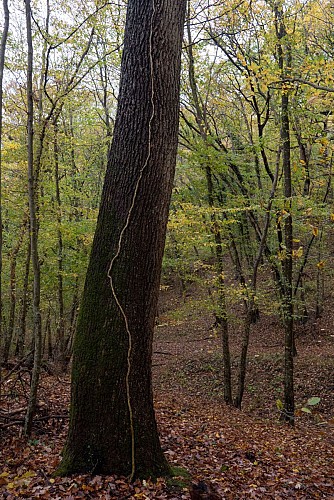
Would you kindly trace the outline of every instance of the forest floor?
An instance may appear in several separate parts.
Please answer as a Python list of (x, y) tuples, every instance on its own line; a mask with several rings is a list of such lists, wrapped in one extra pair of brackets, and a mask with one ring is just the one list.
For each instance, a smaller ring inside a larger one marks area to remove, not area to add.
[[(223, 400), (222, 377), (222, 360), (220, 339), (212, 327), (212, 315), (201, 308), (200, 297), (191, 291), (184, 302), (175, 288), (171, 286), (163, 292), (155, 338), (153, 364), (156, 412), (163, 449), (171, 464), (186, 469), (190, 475), (190, 483), (183, 479), (167, 482), (161, 479), (154, 483), (148, 480), (129, 485), (123, 477), (78, 475), (64, 478), (53, 478), (52, 474), (58, 463), (66, 434), (70, 384), (68, 375), (43, 372), (38, 413), (32, 438), (28, 441), (19, 436), (22, 412), (22, 394), (26, 389), (26, 374), (20, 370), (12, 373), (5, 386), (6, 395), (0, 413), (11, 411), (12, 417), (7, 422), (2, 418), (0, 453), (0, 498), (61, 499), (73, 500), (82, 498), (189, 499), (191, 490), (193, 499), (334, 499), (334, 312), (329, 304), (321, 320), (310, 320), (306, 325), (297, 328), (297, 355), (295, 370), (296, 407), (300, 410), (311, 396), (321, 397), (321, 401), (309, 414), (298, 410), (294, 429), (280, 422), (277, 401), (282, 399), (283, 332), (278, 323), (271, 317), (262, 316), (259, 322), (252, 328), (246, 389), (242, 411), (226, 406)], [(237, 358), (240, 348), (240, 334), (242, 323), (234, 320), (231, 335), (233, 371), (237, 372)], [(199, 496), (198, 491), (190, 486), (204, 480), (212, 496)], [(16, 410), (17, 425), (13, 425), (13, 414)]]

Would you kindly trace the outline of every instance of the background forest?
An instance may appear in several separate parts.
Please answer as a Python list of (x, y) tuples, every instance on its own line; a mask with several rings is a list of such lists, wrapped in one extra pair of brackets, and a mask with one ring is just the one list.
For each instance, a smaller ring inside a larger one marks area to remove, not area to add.
[[(161, 302), (156, 324), (163, 327), (167, 312), (174, 326), (191, 312), (209, 319), (209, 334), (220, 341), (223, 363), (223, 400), (240, 409), (245, 392), (250, 399), (254, 390), (246, 381), (249, 344), (253, 334), (271, 339), (282, 347), (277, 361), (282, 384), (271, 402), (280, 417), (293, 425), (296, 413), (294, 379), (294, 360), (306, 336), (313, 333), (309, 349), (318, 342), (315, 333), (318, 319), (326, 316), (331, 308), (333, 281), (333, 235), (334, 215), (332, 176), (334, 135), (333, 106), (334, 93), (334, 7), (330, 1), (251, 1), (189, 0), (183, 47), (178, 161), (169, 220), (161, 284)], [(42, 367), (57, 373), (65, 372), (70, 362), (78, 309), (96, 222), (116, 110), (126, 2), (38, 0), (32, 2), (34, 141), (33, 179), (28, 174), (29, 153), (27, 129), (27, 46), (24, 5), (15, 0), (11, 2), (2, 85), (1, 164), (1, 359), (4, 387), (10, 370), (18, 366), (32, 367), (34, 347), (40, 345)], [(309, 414), (322, 396), (320, 388), (296, 405)], [(35, 239), (31, 237), (31, 205), (36, 213)], [(40, 328), (36, 328), (36, 292), (39, 296)], [(32, 240), (36, 246), (38, 267), (32, 259)], [(238, 360), (231, 351), (238, 335)], [(330, 422), (332, 403), (327, 403), (326, 420)], [(327, 340), (333, 343), (334, 331), (325, 331)]]

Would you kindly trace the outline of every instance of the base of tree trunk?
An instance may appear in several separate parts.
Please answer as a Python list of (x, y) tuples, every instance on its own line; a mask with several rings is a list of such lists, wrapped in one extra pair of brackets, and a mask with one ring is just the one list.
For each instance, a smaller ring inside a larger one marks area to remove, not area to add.
[[(92, 469), (84, 459), (80, 463), (76, 457), (73, 461), (70, 457), (66, 457), (62, 461), (54, 473), (53, 472), (53, 477), (57, 477), (59, 476), (63, 477), (85, 472), (88, 474), (101, 474), (110, 475), (114, 474), (124, 476), (124, 471), (116, 470), (112, 469), (112, 470), (97, 467), (96, 469)], [(166, 459), (165, 463), (156, 464), (156, 466), (147, 468), (146, 470), (142, 468), (138, 470), (136, 470), (131, 480), (142, 479), (150, 479), (155, 481), (159, 478), (171, 478), (180, 474), (170, 466)], [(126, 477), (130, 478), (131, 474), (130, 470)]]

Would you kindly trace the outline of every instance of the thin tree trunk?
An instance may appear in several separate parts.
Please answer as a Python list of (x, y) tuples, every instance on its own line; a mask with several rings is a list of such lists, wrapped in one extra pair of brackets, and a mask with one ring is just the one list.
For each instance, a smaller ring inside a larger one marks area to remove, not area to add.
[(52, 336), (51, 325), (51, 306), (49, 306), (47, 316), (46, 315), (45, 329), (43, 351), (45, 357), (45, 346), (47, 349), (47, 360), (51, 360), (53, 356)]
[[(276, 162), (276, 169), (270, 194), (266, 210), (266, 216), (261, 238), (259, 244), (257, 256), (254, 263), (251, 281), (249, 287), (247, 300), (245, 300), (245, 308), (244, 329), (243, 334), (239, 368), (237, 393), (235, 399), (234, 404), (237, 408), (241, 408), (245, 385), (247, 366), (247, 361), (249, 342), (253, 319), (257, 309), (255, 301), (257, 286), (258, 270), (265, 251), (267, 238), (270, 225), (272, 206), (277, 187), (279, 173), (280, 153), (279, 149)], [(246, 282), (244, 276), (241, 275), (241, 283), (245, 286)], [(239, 260), (238, 266), (241, 273), (241, 264)]]
[[(229, 343), (228, 321), (225, 291), (223, 257), (221, 232), (219, 228), (219, 221), (217, 221), (214, 211), (212, 211), (211, 218), (211, 230), (214, 235), (215, 245), (215, 252), (217, 261), (218, 281), (218, 310), (215, 315), (216, 323), (220, 326), (222, 338), (223, 361), (224, 367), (224, 399), (227, 404), (233, 404), (232, 393), (231, 368), (231, 361)], [(202, 109), (195, 76), (195, 67), (192, 46), (192, 39), (190, 21), (190, 2), (188, 2), (187, 32), (188, 38), (188, 42), (187, 51), (188, 55), (189, 79), (195, 111), (196, 120), (203, 143), (207, 145), (206, 126), (204, 113)], [(208, 198), (208, 202), (211, 209), (214, 209), (214, 189), (212, 177), (212, 172), (208, 163), (205, 167), (205, 172), (207, 184)]]
[[(283, 263), (283, 286), (284, 290), (283, 303), (283, 316), (285, 332), (284, 395), (284, 411), (283, 415), (284, 419), (292, 425), (294, 424), (294, 340), (293, 313), (293, 264), (292, 260), (293, 236), (292, 208), (291, 203), (292, 192), (290, 146), (289, 96), (289, 91), (283, 84), (282, 88), (281, 105), (281, 137), (284, 183), (285, 208), (286, 212), (284, 223), (284, 234), (285, 256)], [(286, 41), (287, 34), (284, 23), (282, 7), (275, 5), (276, 30), (278, 43), (277, 46), (279, 63), (282, 79), (286, 76), (286, 72), (291, 68), (291, 49), (288, 41)], [(285, 45), (286, 54), (283, 53), (283, 42)]]
[(324, 292), (324, 275), (322, 263), (322, 245), (323, 231), (321, 230), (320, 232), (318, 244), (317, 260), (318, 260), (317, 270), (316, 287), (316, 299), (315, 316), (317, 319), (320, 318), (323, 312)]
[(70, 323), (68, 336), (66, 342), (66, 357), (69, 362), (73, 352), (73, 345), (74, 335), (77, 324), (78, 313), (79, 305), (79, 281), (77, 276), (76, 278), (75, 287), (72, 302), (70, 317)]
[(7, 330), (5, 337), (3, 360), (4, 363), (7, 363), (13, 338), (14, 328), (15, 322), (16, 302), (17, 294), (16, 273), (17, 257), (23, 242), (27, 227), (27, 217), (24, 213), (24, 218), (18, 240), (16, 244), (11, 253), (10, 266), (10, 305), (9, 318)]
[[(231, 357), (230, 354), (229, 339), (228, 322), (224, 275), (223, 250), (221, 232), (219, 228), (219, 223), (216, 219), (214, 212), (211, 213), (211, 228), (214, 234), (215, 244), (215, 249), (218, 271), (218, 310), (215, 315), (216, 317), (216, 323), (221, 327), (222, 342), (224, 373), (224, 398), (225, 404), (233, 405), (232, 390)], [(211, 167), (206, 167), (206, 173), (208, 196), (210, 209), (214, 207), (213, 187)]]
[(24, 353), (25, 342), (26, 332), (26, 325), (28, 306), (28, 294), (29, 280), (31, 257), (31, 248), (30, 227), (29, 230), (29, 236), (28, 240), (26, 258), (24, 279), (22, 291), (21, 306), (18, 335), (15, 353), (15, 356), (22, 357)]
[(309, 160), (310, 156), (309, 152), (307, 150), (307, 146), (304, 144), (298, 117), (295, 117), (294, 124), (294, 130), (297, 141), (299, 147), (299, 151), (300, 161), (305, 171), (305, 176), (303, 190), (303, 196), (309, 196), (310, 192), (311, 183), (310, 170)]
[(58, 305), (59, 313), (57, 331), (57, 339), (56, 343), (58, 351), (58, 356), (60, 364), (64, 367), (65, 353), (66, 349), (65, 332), (64, 298), (63, 281), (63, 239), (61, 226), (62, 224), (62, 212), (60, 190), (59, 160), (58, 137), (58, 130), (57, 119), (56, 117), (53, 124), (54, 126), (54, 175), (56, 198), (57, 241), (58, 239), (57, 259), (58, 263), (57, 278), (58, 286), (57, 290), (58, 296)]
[[(184, 274), (182, 270), (181, 270), (179, 266), (177, 266), (174, 270), (175, 274), (177, 274), (180, 283), (181, 297), (184, 303), (186, 300), (186, 287)], [(181, 263), (182, 259), (177, 240), (174, 235), (173, 231), (169, 231), (169, 238), (172, 244), (172, 247), (175, 259)]]
[(1, 370), (2, 364), (3, 332), (3, 307), (2, 298), (3, 294), (2, 285), (3, 248), (3, 228), (2, 205), (2, 163), (3, 123), (3, 82), (5, 59), (5, 54), (9, 25), (9, 17), (8, 0), (3, 0), (4, 24), (1, 38), (0, 51), (0, 400), (1, 398)]
[(248, 350), (250, 334), (252, 319), (252, 303), (248, 304), (246, 302), (245, 307), (244, 329), (243, 333), (241, 347), (240, 360), (238, 378), (238, 386), (237, 393), (235, 399), (234, 404), (236, 408), (241, 409), (241, 407), (244, 391), (246, 376), (247, 368), (247, 364)]
[(33, 50), (31, 20), (31, 9), (30, 0), (25, 0), (28, 54), (27, 75), (27, 100), (28, 116), (27, 131), (28, 153), (28, 181), (29, 203), (31, 246), (31, 256), (34, 279), (33, 290), (33, 327), (34, 349), (34, 359), (27, 412), (25, 419), (24, 432), (28, 437), (31, 433), (33, 418), (36, 408), (39, 379), (41, 363), (42, 339), (41, 324), (40, 301), (40, 268), (38, 252), (38, 234), (35, 199), (35, 182), (34, 167), (33, 144), (33, 117), (34, 113), (33, 106), (33, 90), (32, 86), (33, 64)]

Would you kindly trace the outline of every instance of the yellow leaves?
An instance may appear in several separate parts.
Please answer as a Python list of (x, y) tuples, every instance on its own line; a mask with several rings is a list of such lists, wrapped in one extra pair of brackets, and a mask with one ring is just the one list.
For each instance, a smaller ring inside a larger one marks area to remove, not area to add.
[(325, 261), (323, 260), (322, 260), (318, 262), (317, 265), (318, 269), (321, 270), (323, 269), (325, 265)]
[(0, 476), (0, 487), (5, 485), (7, 489), (10, 490), (14, 489), (18, 487), (27, 487), (30, 482), (31, 479), (36, 476), (36, 472), (29, 470), (20, 475), (18, 475), (13, 478), (9, 481), (8, 476), (9, 478), (9, 473), (7, 472), (3, 472)]
[(282, 92), (283, 94), (287, 94), (289, 92), (294, 89), (294, 84), (290, 82), (284, 82), (282, 85)]
[(300, 245), (298, 249), (293, 249), (292, 253), (292, 257), (295, 259), (301, 258), (303, 254), (303, 247), (301, 246)]
[(319, 232), (318, 227), (314, 226), (310, 226), (312, 227), (312, 232), (313, 236), (317, 237)]
[(258, 71), (259, 67), (255, 62), (251, 62), (250, 66), (249, 64), (249, 69), (251, 69), (255, 74)]
[(283, 208), (280, 212), (280, 214), (277, 218), (277, 224), (279, 223), (289, 215), (289, 212), (284, 209)]
[(37, 474), (33, 471), (27, 470), (24, 474), (20, 476), (16, 476), (15, 479), (26, 479), (34, 477)]
[(140, 493), (135, 493), (134, 497), (137, 499), (143, 499), (145, 500), (150, 498), (143, 492)]
[(282, 261), (286, 259), (286, 250), (280, 250), (279, 252), (278, 250), (277, 256), (278, 260)]
[(247, 66), (247, 63), (244, 56), (239, 51), (237, 54), (237, 58), (241, 63), (243, 66)]
[(333, 223), (334, 221), (334, 213), (331, 213), (330, 215), (330, 219)]
[(276, 400), (276, 405), (279, 411), (280, 409), (280, 411), (283, 410), (284, 406), (282, 401), (279, 399)]
[(18, 142), (11, 140), (9, 141), (4, 141), (3, 149), (3, 153), (5, 154), (7, 153), (16, 151), (22, 148), (21, 144)]
[(90, 492), (94, 491), (94, 487), (91, 486), (86, 484), (83, 484), (81, 488), (83, 491)]

